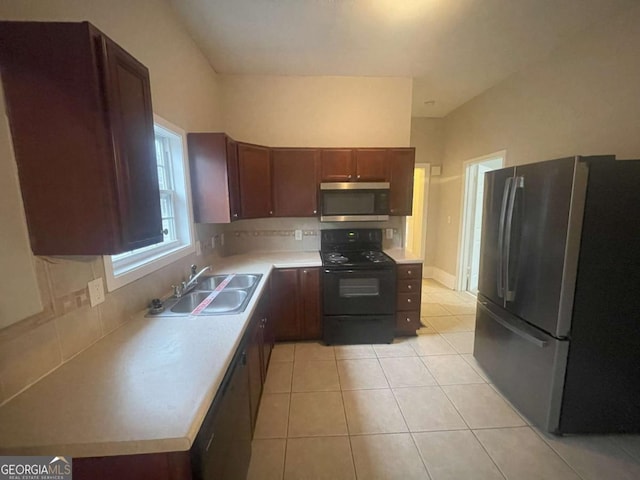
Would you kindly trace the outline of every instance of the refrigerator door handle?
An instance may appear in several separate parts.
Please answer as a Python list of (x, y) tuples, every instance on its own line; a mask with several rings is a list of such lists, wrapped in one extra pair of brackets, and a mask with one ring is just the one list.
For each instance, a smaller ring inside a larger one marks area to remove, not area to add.
[(504, 258), (503, 262), (504, 274), (505, 296), (506, 301), (514, 301), (516, 292), (510, 288), (509, 281), (510, 260), (512, 236), (512, 228), (515, 205), (516, 194), (518, 189), (524, 189), (524, 176), (518, 176), (513, 178), (512, 186), (509, 197), (509, 205), (507, 210), (504, 246)]
[(504, 243), (505, 223), (508, 201), (510, 197), (509, 193), (513, 180), (513, 176), (506, 179), (503, 192), (502, 201), (499, 224), (498, 241), (498, 250), (497, 273), (496, 277), (497, 279), (497, 293), (499, 298), (504, 298), (504, 289), (503, 274), (504, 270), (503, 266), (504, 256)]
[(547, 346), (547, 341), (539, 338), (532, 334), (528, 332), (524, 331), (517, 326), (502, 318), (498, 315), (493, 312), (488, 306), (488, 302), (484, 301), (480, 301), (479, 304), (480, 308), (484, 309), (491, 317), (494, 320), (505, 328), (509, 330), (515, 334), (519, 336), (528, 342), (533, 344), (538, 347), (543, 348)]

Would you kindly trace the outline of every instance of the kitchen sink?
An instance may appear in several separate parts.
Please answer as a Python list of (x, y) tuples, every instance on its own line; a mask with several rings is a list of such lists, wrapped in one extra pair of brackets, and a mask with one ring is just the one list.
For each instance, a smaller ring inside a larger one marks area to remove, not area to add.
[[(226, 286), (224, 290), (247, 289), (251, 288), (257, 283), (261, 276), (262, 275), (246, 274), (236, 274)], [(216, 275), (214, 276), (203, 277), (203, 280), (198, 283), (197, 289), (206, 290), (213, 290), (227, 278), (227, 275)]]
[[(239, 274), (234, 277), (198, 315), (231, 315), (243, 312), (250, 300), (262, 276), (261, 274)], [(203, 278), (192, 291), (180, 297), (171, 297), (164, 302), (164, 311), (156, 313), (148, 313), (147, 316), (188, 316), (195, 309), (226, 279), (228, 275), (216, 275)]]

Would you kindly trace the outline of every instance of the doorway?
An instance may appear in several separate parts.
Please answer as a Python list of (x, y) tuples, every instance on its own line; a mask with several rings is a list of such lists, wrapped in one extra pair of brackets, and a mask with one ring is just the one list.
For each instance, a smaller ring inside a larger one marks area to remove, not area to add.
[(414, 171), (414, 185), (413, 194), (412, 215), (406, 217), (405, 234), (405, 249), (421, 258), (424, 258), (426, 232), (427, 224), (427, 208), (430, 168), (430, 164), (416, 164)]
[(502, 151), (470, 160), (464, 163), (464, 190), (462, 224), (462, 246), (459, 257), (458, 289), (477, 295), (480, 257), (480, 248), (482, 228), (482, 217), (484, 190), (484, 174), (489, 171), (501, 168), (504, 164), (506, 151)]

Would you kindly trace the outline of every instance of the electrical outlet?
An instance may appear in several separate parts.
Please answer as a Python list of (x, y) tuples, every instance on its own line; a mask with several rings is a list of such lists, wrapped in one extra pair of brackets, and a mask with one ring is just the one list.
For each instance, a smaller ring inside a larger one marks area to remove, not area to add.
[(100, 277), (96, 279), (89, 282), (88, 283), (89, 298), (91, 307), (94, 307), (99, 304), (104, 302), (105, 298), (103, 281), (104, 280)]
[(302, 240), (303, 234), (302, 230), (295, 230), (295, 240), (300, 241)]
[(394, 233), (392, 228), (387, 228), (386, 231), (386, 238), (390, 240), (393, 239), (393, 233)]
[(196, 241), (195, 244), (196, 255), (199, 256), (203, 255), (202, 254), (202, 250), (201, 243), (200, 241)]

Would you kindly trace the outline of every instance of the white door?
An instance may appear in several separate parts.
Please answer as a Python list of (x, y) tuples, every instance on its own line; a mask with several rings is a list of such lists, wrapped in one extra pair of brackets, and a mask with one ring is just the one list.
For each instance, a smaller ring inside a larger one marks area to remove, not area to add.
[(504, 162), (505, 152), (501, 152), (466, 162), (465, 173), (465, 186), (463, 208), (463, 233), (462, 250), (460, 254), (459, 289), (473, 294), (477, 294), (480, 257), (480, 247), (482, 223), (482, 214), (484, 190), (484, 174), (489, 171), (501, 168)]

